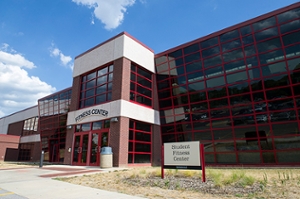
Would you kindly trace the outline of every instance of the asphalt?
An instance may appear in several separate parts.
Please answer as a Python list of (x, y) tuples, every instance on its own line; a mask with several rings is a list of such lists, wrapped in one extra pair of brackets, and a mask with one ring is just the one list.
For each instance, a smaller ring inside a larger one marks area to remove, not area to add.
[(73, 184), (53, 179), (65, 176), (74, 176), (85, 175), (95, 173), (112, 171), (121, 168), (113, 168), (103, 169), (95, 167), (84, 167), (61, 165), (49, 165), (41, 167), (32, 167), (16, 168), (0, 169), (0, 198), (3, 199), (74, 199), (100, 199), (142, 199), (142, 197), (133, 196), (120, 193), (103, 190)]

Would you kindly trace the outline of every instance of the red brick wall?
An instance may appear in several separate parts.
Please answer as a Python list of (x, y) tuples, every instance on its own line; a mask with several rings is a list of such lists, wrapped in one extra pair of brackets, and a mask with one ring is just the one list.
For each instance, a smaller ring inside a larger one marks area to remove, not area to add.
[(20, 141), (20, 136), (10, 135), (0, 135), (0, 161), (4, 161), (5, 157), (6, 150), (7, 148), (18, 149), (19, 139)]
[(126, 167), (128, 163), (128, 146), (129, 126), (129, 118), (125, 117), (119, 117), (117, 122), (111, 122), (110, 131), (109, 144), (112, 148), (113, 156), (113, 166), (120, 167)]
[(153, 125), (152, 138), (152, 166), (160, 166), (161, 164), (161, 150), (162, 144), (161, 140), (160, 127), (159, 125)]
[(114, 61), (113, 83), (112, 99), (112, 101), (121, 99), (129, 101), (130, 97), (130, 79), (131, 61), (125, 58), (121, 58)]

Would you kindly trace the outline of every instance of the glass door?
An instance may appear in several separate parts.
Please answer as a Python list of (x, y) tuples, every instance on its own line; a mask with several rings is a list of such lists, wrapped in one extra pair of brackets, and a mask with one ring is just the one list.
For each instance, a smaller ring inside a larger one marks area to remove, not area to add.
[(75, 135), (75, 137), (73, 151), (73, 165), (80, 165), (84, 166), (87, 165), (87, 161), (88, 147), (89, 134), (87, 133), (83, 134), (81, 134)]
[(100, 164), (100, 156), (101, 148), (107, 146), (108, 146), (108, 132), (106, 131), (103, 131), (99, 132), (93, 132), (91, 136), (91, 143), (90, 160), (90, 166), (99, 166)]

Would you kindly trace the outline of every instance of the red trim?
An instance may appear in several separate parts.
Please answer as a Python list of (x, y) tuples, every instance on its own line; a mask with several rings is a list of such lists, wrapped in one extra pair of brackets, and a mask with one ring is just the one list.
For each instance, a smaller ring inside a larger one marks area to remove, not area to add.
[(201, 162), (202, 174), (202, 182), (206, 182), (205, 167), (205, 163), (204, 148), (204, 144), (200, 144), (200, 158)]
[(161, 178), (164, 179), (164, 145), (162, 145), (161, 154)]

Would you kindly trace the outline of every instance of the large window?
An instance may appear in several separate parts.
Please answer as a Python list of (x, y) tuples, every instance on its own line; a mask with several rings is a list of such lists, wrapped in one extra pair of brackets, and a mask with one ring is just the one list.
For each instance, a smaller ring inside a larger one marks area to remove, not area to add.
[(102, 67), (101, 68), (83, 76), (82, 77), (81, 83), (80, 104), (80, 108), (83, 108), (107, 102), (111, 100), (112, 85), (113, 75), (113, 65), (110, 64), (110, 65)]
[(130, 81), (131, 79), (130, 86), (130, 100), (148, 106), (152, 107), (152, 73), (147, 71), (139, 66), (135, 64), (131, 64), (131, 76)]
[(129, 141), (128, 146), (129, 144), (128, 155), (128, 163), (151, 163), (151, 139), (152, 131), (151, 124), (144, 123), (131, 120), (130, 119), (129, 136)]

